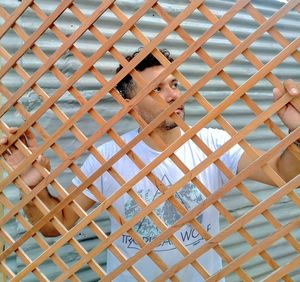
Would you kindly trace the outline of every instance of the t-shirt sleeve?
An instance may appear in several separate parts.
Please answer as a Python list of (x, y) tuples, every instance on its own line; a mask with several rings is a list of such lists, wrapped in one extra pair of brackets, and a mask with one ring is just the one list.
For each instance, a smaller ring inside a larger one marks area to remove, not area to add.
[[(228, 169), (230, 169), (233, 174), (237, 173), (238, 164), (242, 154), (243, 154), (244, 150), (241, 148), (239, 144), (236, 144), (227, 151), (220, 157), (221, 161), (225, 164)], [(213, 129), (212, 131), (214, 143), (217, 150), (219, 148), (231, 138), (231, 136), (225, 131), (217, 129)], [(227, 182), (227, 178), (222, 172), (222, 177), (225, 182)]]
[[(91, 176), (100, 166), (100, 164), (95, 158), (93, 155), (89, 155), (87, 159), (86, 159), (81, 167), (81, 170), (83, 173), (87, 178)], [(98, 201), (94, 195), (93, 195), (89, 189), (85, 189), (84, 191), (83, 189), (83, 194), (96, 202), (98, 202)], [(101, 177), (100, 177), (93, 183), (97, 189), (101, 191)], [(77, 187), (81, 185), (81, 181), (77, 176), (73, 178), (72, 183)]]

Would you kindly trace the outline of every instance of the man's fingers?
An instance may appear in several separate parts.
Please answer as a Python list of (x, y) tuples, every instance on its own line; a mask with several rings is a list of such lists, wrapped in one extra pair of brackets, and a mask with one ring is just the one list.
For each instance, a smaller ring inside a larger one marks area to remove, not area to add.
[(36, 148), (37, 146), (37, 141), (35, 137), (35, 136), (29, 128), (28, 130), (26, 130), (25, 134), (27, 145), (28, 147), (32, 148)]
[(49, 159), (41, 155), (40, 155), (37, 160), (37, 161), (40, 165), (44, 167), (49, 171), (51, 170), (51, 167)]
[(273, 91), (273, 95), (274, 101), (278, 100), (284, 93), (278, 88), (274, 88)]
[(9, 133), (12, 134), (17, 133), (15, 132), (19, 129), (16, 127), (12, 127), (8, 129)]
[[(273, 97), (274, 101), (276, 101), (281, 98), (284, 94), (284, 91), (282, 91), (278, 88), (274, 88), (273, 91)], [(279, 116), (283, 116), (284, 113), (286, 109), (286, 106), (283, 107), (277, 112)]]
[(4, 136), (0, 138), (0, 145), (4, 145), (8, 143), (8, 139), (7, 136)]
[[(36, 148), (37, 146), (37, 141), (35, 137), (35, 136), (30, 129), (29, 129), (25, 131), (25, 133), (20, 136), (20, 139), (27, 147), (32, 148)], [(8, 141), (9, 137), (17, 132), (18, 128), (14, 127), (8, 129), (9, 133), (9, 135), (8, 136), (4, 136), (0, 138), (0, 145), (4, 145), (9, 142)]]
[(295, 95), (295, 96), (300, 94), (300, 87), (296, 82), (291, 79), (289, 79), (284, 81), (284, 86), (286, 90), (287, 90), (290, 95)]

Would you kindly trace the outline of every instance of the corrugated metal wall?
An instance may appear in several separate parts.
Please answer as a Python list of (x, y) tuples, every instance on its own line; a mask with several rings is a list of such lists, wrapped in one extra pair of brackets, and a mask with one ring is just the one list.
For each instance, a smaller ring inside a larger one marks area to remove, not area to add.
[[(265, 63), (283, 49), (267, 34), (251, 45), (251, 50)], [(237, 129), (243, 128), (253, 117), (253, 113), (240, 101), (231, 106), (224, 115), (231, 124)], [(233, 18), (227, 26), (242, 40), (247, 36), (259, 25), (244, 11)], [(244, 57), (239, 56), (232, 64), (225, 69), (234, 79), (239, 86), (255, 73), (255, 69)], [(214, 105), (230, 94), (230, 90), (219, 78), (215, 78), (199, 91)], [(224, 57), (232, 48), (231, 44), (219, 33), (204, 45), (204, 49), (217, 61)], [(155, 12), (149, 11), (146, 16), (138, 22), (138, 26), (150, 40), (166, 25)], [(300, 14), (293, 11), (276, 26), (290, 42), (299, 35)], [(180, 69), (192, 84), (203, 75), (209, 68), (196, 56), (192, 56)], [(249, 91), (250, 96), (262, 108), (267, 107), (272, 101), (272, 86), (264, 79)], [(195, 12), (182, 26), (195, 39), (201, 35), (211, 24), (201, 16), (199, 12)], [(282, 223), (300, 214), (295, 209), (288, 198), (283, 198), (281, 202), (272, 207), (271, 211)], [(233, 191), (222, 201), (234, 216), (245, 212), (250, 207), (237, 191)], [(274, 72), (281, 80), (289, 78), (300, 80), (300, 72), (299, 65), (291, 58), (287, 58)], [(249, 138), (250, 143), (261, 149), (265, 149), (274, 144), (276, 140), (266, 127), (261, 126)], [(95, 24), (106, 37), (110, 37), (121, 24), (111, 12), (106, 12)], [(75, 84), (87, 100), (102, 86), (92, 76), (87, 74)], [(55, 65), (68, 77), (81, 65), (71, 52), (67, 52)], [(87, 58), (98, 48), (100, 43), (96, 41), (90, 33), (87, 33), (75, 44)], [(246, 228), (258, 241), (273, 230), (263, 218), (254, 221)], [(256, 282), (260, 280), (270, 271), (259, 259), (254, 259), (244, 267)], [(38, 46), (48, 55), (52, 54), (60, 44), (53, 34), (49, 31), (37, 41)], [(81, 24), (68, 11), (55, 23), (63, 30), (66, 35), (70, 34)], [(280, 1), (273, 0), (255, 1), (251, 3), (267, 17), (271, 15), (283, 5)], [(32, 12), (28, 12), (18, 20), (18, 24), (29, 34), (33, 33), (41, 22)], [(173, 32), (161, 46), (169, 49), (174, 56), (181, 54), (186, 46), (178, 36)], [(106, 118), (110, 118), (117, 110), (118, 106), (108, 94), (107, 97), (96, 106), (97, 111)], [(141, 45), (131, 34), (127, 34), (116, 45), (117, 49), (124, 54), (130, 53)], [(117, 65), (109, 54), (98, 62), (96, 66), (107, 79), (111, 78)], [(268, 251), (281, 264), (285, 263), (290, 256), (296, 256), (292, 249), (284, 248), (280, 243)], [(57, 104), (67, 115), (71, 115), (78, 109), (79, 105), (70, 94), (66, 93)], [(238, 238), (232, 238), (224, 243), (224, 247), (234, 257), (240, 254), (249, 248)], [(18, 62), (29, 73), (33, 73), (42, 64), (31, 51)], [(207, 0), (206, 5), (218, 16), (222, 16), (235, 1), (227, 1)], [(38, 83), (50, 96), (60, 84), (49, 71)], [(189, 101), (187, 108), (187, 121), (192, 124), (200, 118), (206, 112), (193, 101)], [(159, 2), (173, 17), (183, 9), (187, 1), (164, 0)], [(12, 31), (0, 43), (13, 54), (21, 45), (21, 41)], [(34, 112), (41, 102), (38, 96), (32, 91), (22, 98), (22, 102), (30, 112)], [(53, 132), (60, 124), (50, 111), (41, 118), (40, 122), (49, 133)], [(255, 183), (246, 183), (259, 199), (264, 199), (272, 192), (272, 188)], [(16, 91), (22, 82), (15, 72), (10, 72), (2, 81), (12, 92)], [(116, 1), (117, 5), (128, 15), (132, 14), (144, 1), (135, 1)], [(66, 134), (57, 143), (69, 153), (75, 149), (79, 143), (70, 135)], [(83, 230), (77, 237), (87, 250), (98, 242), (88, 230)], [(87, 136), (99, 128), (86, 115), (77, 125)], [(99, 1), (94, 0), (75, 1), (86, 16), (92, 13)], [(60, 1), (56, 0), (48, 1), (35, 1), (45, 13), (51, 13)], [(115, 128), (120, 134), (137, 125), (128, 117), (120, 122)], [(78, 257), (69, 246), (65, 246), (61, 253), (67, 263), (73, 264)], [(19, 114), (12, 110), (9, 114), (5, 116), (5, 121), (12, 126), (18, 126), (22, 120)], [(23, 246), (24, 251), (32, 258), (37, 256), (42, 251), (32, 242)], [(1, 6), (11, 13), (21, 2), (14, 0), (0, 0)], [(84, 281), (98, 281), (97, 277), (87, 268), (77, 275)], [(41, 269), (46, 273), (50, 280), (57, 275), (55, 267), (48, 261)], [(6, 227), (16, 236), (22, 235), (22, 229), (12, 220)], [(15, 188), (11, 187), (4, 191), (11, 201), (16, 201), (19, 196)], [(68, 185), (73, 176), (68, 170), (59, 180), (64, 186)], [(22, 267), (21, 262), (12, 255), (9, 259), (9, 264), (16, 269)], [(98, 218), (98, 222), (109, 233), (109, 226), (107, 217)], [(57, 164), (57, 159), (49, 149), (49, 156), (54, 168)], [(300, 281), (300, 271), (298, 268), (292, 275), (295, 281)], [(105, 254), (96, 259), (105, 265)], [(231, 275), (227, 281), (238, 281), (237, 276)], [(298, 229), (293, 235), (300, 239), (300, 233)], [(24, 281), (33, 281), (34, 277), (29, 277)], [(274, 116), (274, 121), (278, 124), (278, 119)], [(104, 137), (99, 143), (107, 141)], [(48, 239), (50, 244), (56, 240)], [(218, 126), (215, 122), (210, 126)], [(83, 156), (80, 161), (84, 160)]]

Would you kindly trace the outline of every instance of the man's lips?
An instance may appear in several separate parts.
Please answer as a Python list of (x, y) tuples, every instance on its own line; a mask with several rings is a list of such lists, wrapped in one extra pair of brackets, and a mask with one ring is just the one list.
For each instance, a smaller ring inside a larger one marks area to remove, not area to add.
[(178, 113), (183, 112), (184, 108), (183, 106), (180, 107), (175, 110), (175, 113)]

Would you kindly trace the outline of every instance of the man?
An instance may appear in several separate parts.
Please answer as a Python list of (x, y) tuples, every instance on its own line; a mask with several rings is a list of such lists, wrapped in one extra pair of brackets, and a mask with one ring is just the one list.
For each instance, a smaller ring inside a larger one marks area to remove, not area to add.
[[(278, 174), (286, 180), (291, 179), (300, 173), (300, 161), (286, 149), (280, 156), (276, 156), (269, 163)], [(184, 174), (170, 159), (166, 159), (155, 168), (152, 172), (159, 181), (166, 187), (170, 186), (179, 180)], [(191, 170), (204, 160), (207, 156), (190, 140), (176, 150), (175, 155)], [(221, 157), (222, 162), (235, 174), (248, 166), (252, 162), (237, 144)], [(176, 192), (175, 197), (186, 209), (190, 210), (201, 203), (204, 197), (193, 183), (189, 182)], [(153, 137), (149, 135), (131, 150), (147, 165), (160, 154), (160, 148)], [(168, 75), (153, 91), (162, 98), (166, 103), (171, 104), (179, 98), (180, 94), (177, 79), (172, 75)], [(215, 165), (211, 165), (198, 175), (198, 180), (212, 193), (218, 190), (226, 181), (224, 176)], [(182, 131), (169, 116), (153, 131), (159, 138), (168, 146), (181, 137)], [(174, 233), (177, 239), (191, 252), (198, 247), (204, 240), (191, 224), (187, 224)], [(146, 95), (139, 104), (134, 107), (135, 111), (141, 116), (146, 123), (150, 123), (161, 113), (162, 109), (151, 95)], [(136, 68), (145, 82), (152, 81), (159, 77), (164, 68), (150, 53)], [(198, 134), (199, 138), (214, 152), (229, 139), (228, 134), (221, 130), (204, 128)], [(149, 178), (145, 177), (132, 188), (148, 205), (162, 194)], [(209, 207), (196, 218), (203, 228), (213, 236), (219, 232), (219, 216), (217, 210), (213, 207)], [(113, 205), (127, 222), (142, 209), (127, 193), (118, 199)], [(166, 264), (171, 266), (181, 260), (182, 256), (170, 240), (166, 240), (156, 247), (155, 251)], [(133, 229), (147, 244), (156, 238), (162, 231), (146, 216)], [(126, 183), (139, 172), (138, 168), (128, 156), (124, 156), (113, 165), (114, 169)], [(118, 190), (121, 186), (109, 172), (105, 172), (94, 183), (95, 187), (107, 198)], [(172, 226), (181, 216), (168, 200), (155, 209), (155, 213), (164, 223), (168, 227)], [(300, 113), (289, 103), (279, 111), (278, 115), (289, 130), (293, 130), (300, 126)], [(113, 243), (127, 259), (132, 256), (141, 248), (128, 234), (124, 234)], [(162, 272), (159, 268), (149, 257), (145, 257), (134, 265), (148, 281), (152, 280)], [(116, 86), (125, 100), (130, 100), (143, 88), (136, 84), (129, 74)], [(210, 275), (221, 269), (221, 258), (212, 249), (197, 260), (207, 270)], [(57, 217), (69, 229), (74, 225), (78, 218), (77, 214), (69, 207), (65, 207)], [(201, 276), (191, 265), (183, 269), (176, 274), (181, 281), (201, 281)], [(2, 155), (14, 169), (23, 159), (22, 154), (13, 146)], [(93, 194), (87, 189), (75, 200), (86, 210), (93, 206), (97, 200)], [(90, 155), (84, 163), (81, 170), (88, 178), (101, 166), (94, 156)], [(28, 186), (35, 187), (43, 178), (37, 170), (30, 168), (22, 176)], [(98, 151), (108, 161), (120, 148), (112, 141), (99, 147)], [(39, 220), (42, 215), (32, 202), (23, 209), (33, 224)], [(38, 195), (51, 210), (60, 200), (49, 195), (46, 189)], [(290, 95), (299, 96), (300, 90), (295, 82), (288, 80), (283, 84)], [(275, 184), (259, 169), (251, 175), (251, 179), (269, 184)], [(107, 270), (108, 274), (119, 265), (119, 261), (112, 253), (108, 251)], [(60, 234), (50, 222), (42, 228), (41, 232), (46, 236), (56, 236)], [(35, 138), (29, 130), (25, 139), (29, 148), (33, 149), (37, 146)], [(138, 135), (138, 129), (127, 133), (122, 136), (123, 141), (127, 143)], [(119, 276), (116, 281), (134, 281), (130, 273), (126, 271)], [(111, 217), (111, 233), (117, 230), (121, 223)], [(184, 118), (184, 105), (177, 107), (175, 112), (179, 117)], [(275, 100), (279, 99), (285, 92), (274, 88), (274, 96)], [(82, 183), (76, 176), (70, 189), (74, 189)], [(161, 50), (162, 54), (172, 63), (172, 58), (167, 50)], [(49, 166), (47, 159), (40, 157), (39, 162), (45, 167)], [(132, 56), (127, 57), (128, 62), (140, 52), (136, 51)], [(3, 138), (0, 144), (5, 144), (8, 138)]]

